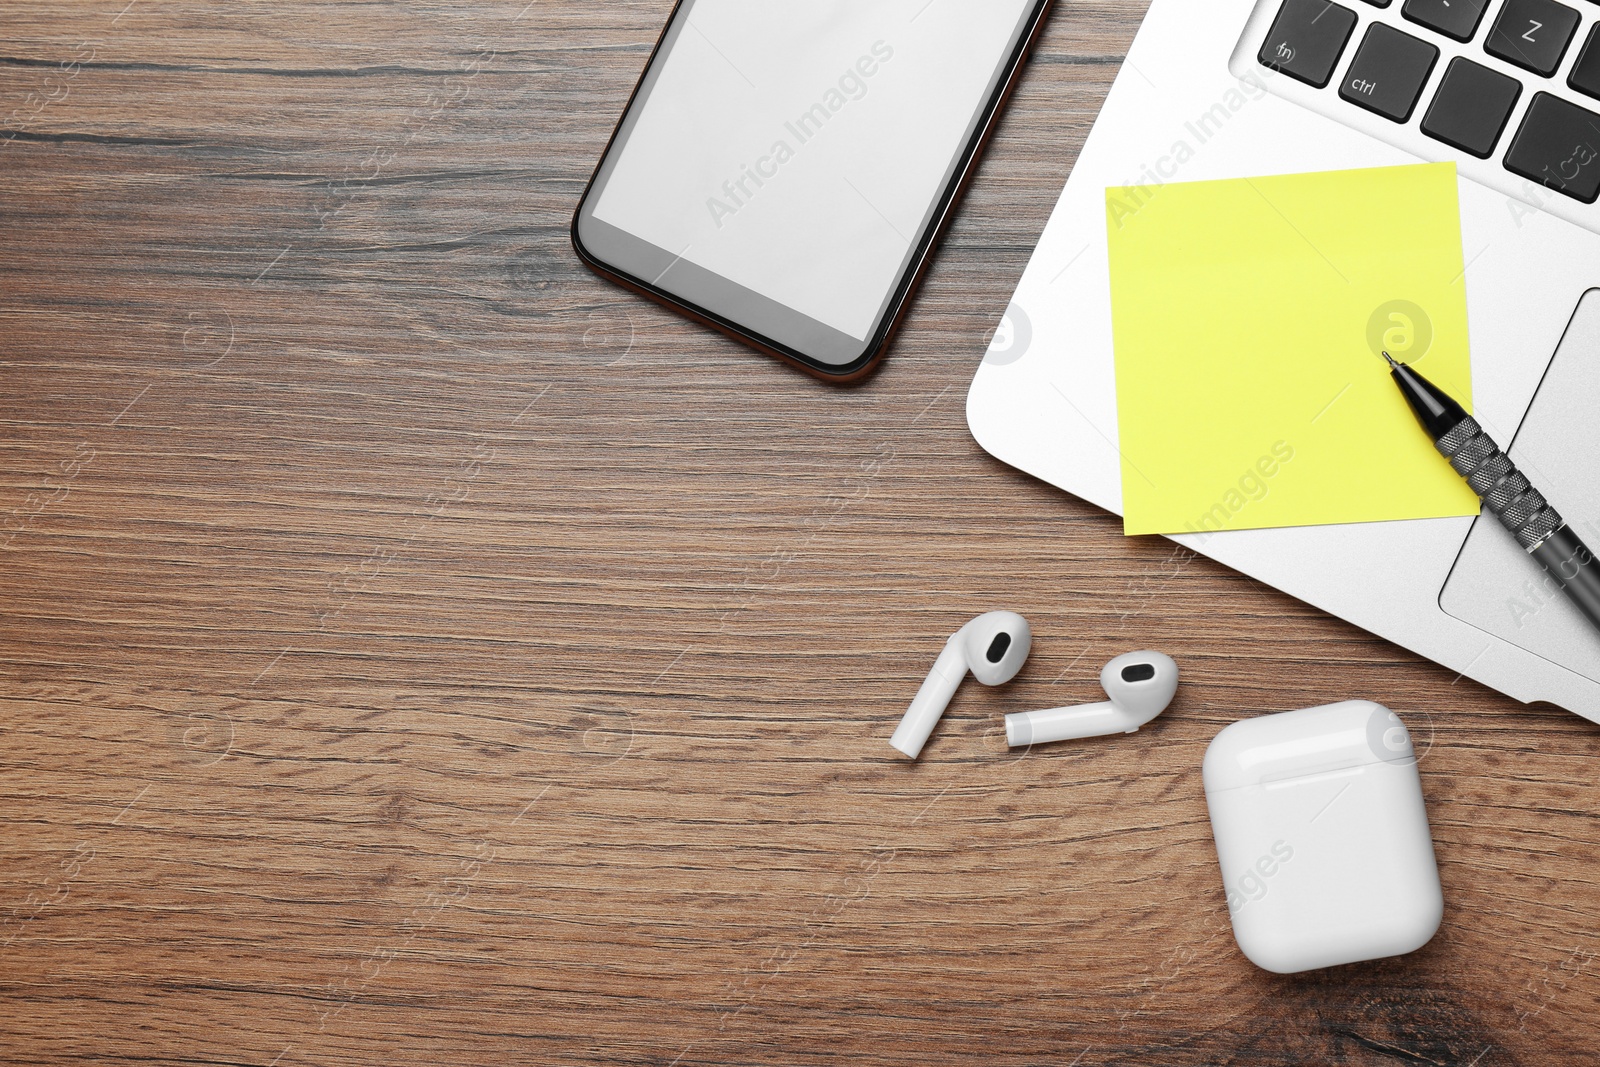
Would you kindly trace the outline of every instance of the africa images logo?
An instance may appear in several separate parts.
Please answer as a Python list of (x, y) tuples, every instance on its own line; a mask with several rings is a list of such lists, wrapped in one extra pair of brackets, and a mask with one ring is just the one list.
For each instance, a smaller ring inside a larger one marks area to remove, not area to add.
[(1281, 839), (1272, 844), (1269, 854), (1264, 854), (1231, 885), (1225, 887), (1228, 908), (1231, 914), (1235, 914), (1248, 904), (1263, 899), (1269, 891), (1269, 881), (1294, 857), (1294, 848)]
[(707, 198), (707, 208), (716, 227), (721, 230), (727, 217), (735, 215), (752, 201), (767, 182), (777, 177), (782, 167), (796, 157), (798, 147), (803, 146), (818, 135), (829, 122), (852, 102), (862, 100), (869, 92), (868, 80), (875, 76), (894, 56), (894, 49), (880, 39), (872, 45), (869, 55), (863, 55), (828, 88), (819, 100), (795, 118), (784, 123), (784, 128), (794, 142), (782, 137), (775, 140), (768, 152), (753, 163), (741, 165), (739, 175), (722, 183), (720, 196), (714, 195)]

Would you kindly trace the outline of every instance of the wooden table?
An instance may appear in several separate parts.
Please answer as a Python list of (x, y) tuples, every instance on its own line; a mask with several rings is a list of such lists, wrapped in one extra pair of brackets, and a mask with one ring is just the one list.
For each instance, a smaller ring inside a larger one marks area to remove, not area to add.
[[(988, 459), (964, 430), (964, 390), (1138, 24), (1143, 0), (1087, 0), (1058, 10), (889, 362), (864, 388), (832, 390), (595, 279), (569, 249), (568, 218), (671, 4), (503, 0), (468, 3), (10, 1), (0, 62), (0, 324), (0, 676), (5, 833), (0, 841), (0, 1060), (8, 1064), (1098, 1064), (1591, 1063), (1600, 1013), (1598, 729), (1553, 708), (1525, 708), (1160, 539), (1124, 539), (1115, 519)], [(1231, 942), (1198, 775), (1208, 738), (1239, 717), (1349, 697), (1378, 698), (1402, 712), (1417, 734), (1449, 913), (1434, 942), (1413, 956), (1286, 979), (1255, 970)], [(1173, 708), (1137, 737), (1008, 755), (1001, 713), (1097, 698), (1096, 671), (1110, 655), (1144, 646), (1179, 657), (1186, 681)], [(1030, 665), (1007, 689), (964, 688), (920, 764), (894, 760), (884, 741), (947, 632), (999, 605), (1028, 614), (1038, 637)]]

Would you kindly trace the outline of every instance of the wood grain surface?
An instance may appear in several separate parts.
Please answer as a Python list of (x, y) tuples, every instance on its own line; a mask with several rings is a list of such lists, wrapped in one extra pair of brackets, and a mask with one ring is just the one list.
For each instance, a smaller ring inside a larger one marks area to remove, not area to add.
[[(1591, 1064), (1600, 1011), (1600, 729), (1556, 709), (1524, 707), (1160, 539), (1124, 539), (1114, 518), (988, 459), (965, 431), (964, 390), (1144, 12), (1143, 0), (1065, 2), (1052, 20), (889, 361), (860, 389), (831, 389), (595, 279), (569, 249), (568, 218), (670, 8), (669, 2), (8, 1), (0, 18), (0, 699), (0, 1060), (7, 1064), (630, 1064)], [(1288, 979), (1255, 970), (1231, 941), (1201, 789), (1200, 755), (1215, 731), (1241, 717), (1357, 696), (1399, 709), (1416, 733), (1449, 910), (1439, 936), (1413, 956)], [(1007, 754), (1002, 713), (1097, 698), (1096, 671), (1110, 655), (1144, 646), (1172, 652), (1187, 674), (1172, 709), (1136, 737)], [(946, 635), (972, 615), (1002, 605), (1031, 617), (1036, 652), (1008, 688), (965, 687), (920, 763), (895, 760), (884, 741)]]

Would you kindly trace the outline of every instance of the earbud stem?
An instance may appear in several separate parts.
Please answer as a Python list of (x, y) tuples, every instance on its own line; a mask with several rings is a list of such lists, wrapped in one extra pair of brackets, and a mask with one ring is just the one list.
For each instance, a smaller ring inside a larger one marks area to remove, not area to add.
[(1153, 717), (1141, 717), (1109, 701), (1044, 710), (1009, 714), (1005, 718), (1007, 742), (1010, 747), (1022, 747), (1042, 743), (1135, 732)]
[(917, 758), (967, 672), (966, 662), (958, 642), (959, 634), (950, 638), (930, 671), (890, 740), (891, 746), (912, 759)]

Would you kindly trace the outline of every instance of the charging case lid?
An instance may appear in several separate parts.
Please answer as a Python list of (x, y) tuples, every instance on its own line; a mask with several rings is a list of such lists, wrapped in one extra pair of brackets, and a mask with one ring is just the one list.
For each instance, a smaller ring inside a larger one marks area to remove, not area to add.
[(1203, 763), (1203, 782), (1208, 794), (1370, 764), (1415, 762), (1415, 755), (1409, 733), (1396, 714), (1376, 702), (1354, 700), (1239, 721), (1223, 729), (1209, 745)]

